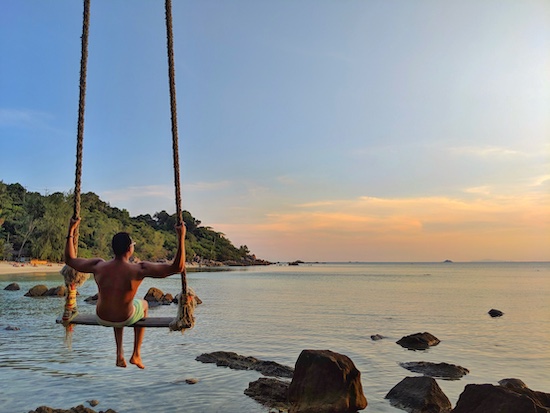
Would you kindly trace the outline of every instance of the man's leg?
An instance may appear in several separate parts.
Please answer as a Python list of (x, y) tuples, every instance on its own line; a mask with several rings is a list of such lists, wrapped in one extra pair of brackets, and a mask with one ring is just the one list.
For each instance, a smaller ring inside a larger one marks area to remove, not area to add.
[(123, 327), (114, 327), (114, 331), (116, 346), (116, 366), (121, 367), (127, 367), (126, 362), (124, 358), (123, 347)]
[[(145, 327), (134, 327), (134, 347), (132, 356), (130, 360), (130, 363), (134, 364), (143, 370), (145, 367), (142, 362), (140, 352), (143, 339), (145, 331)], [(142, 304), (144, 309), (144, 317), (147, 317), (148, 309), (148, 304), (146, 300), (142, 300)]]

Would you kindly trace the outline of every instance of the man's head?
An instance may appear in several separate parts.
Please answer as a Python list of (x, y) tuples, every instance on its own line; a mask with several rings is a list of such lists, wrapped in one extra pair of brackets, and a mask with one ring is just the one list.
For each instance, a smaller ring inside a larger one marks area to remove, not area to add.
[(130, 236), (127, 232), (119, 232), (113, 236), (112, 243), (112, 248), (114, 253), (117, 257), (121, 256), (131, 250), (131, 246), (135, 244), (132, 240)]

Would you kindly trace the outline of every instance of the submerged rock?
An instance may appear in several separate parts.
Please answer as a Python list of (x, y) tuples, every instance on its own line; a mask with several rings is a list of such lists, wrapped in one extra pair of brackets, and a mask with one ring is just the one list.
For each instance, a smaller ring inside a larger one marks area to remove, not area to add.
[[(46, 406), (41, 406), (34, 410), (28, 413), (99, 413), (94, 410), (84, 406), (85, 405), (78, 405), (78, 406), (71, 408), (67, 410), (63, 409), (56, 409)], [(101, 413), (116, 413), (116, 411), (109, 409), (104, 412), (98, 412)]]
[(469, 373), (469, 370), (463, 367), (452, 364), (444, 363), (435, 363), (420, 361), (422, 362), (406, 362), (400, 363), (400, 366), (410, 371), (423, 374), (425, 376), (436, 378), (441, 378), (451, 380), (457, 380)]
[(228, 367), (232, 369), (241, 370), (256, 370), (266, 376), (271, 376), (291, 378), (294, 372), (293, 368), (271, 361), (264, 361), (248, 356), (243, 356), (233, 352), (217, 351), (218, 352), (205, 353), (197, 357), (196, 360), (205, 363), (214, 363), (218, 366)]
[(96, 305), (98, 300), (98, 293), (95, 294), (95, 295), (87, 297), (84, 301), (89, 304), (94, 305)]
[(408, 349), (413, 350), (424, 350), (436, 345), (440, 343), (440, 340), (428, 332), (422, 333), (416, 333), (408, 336), (404, 336), (399, 340), (396, 343)]
[(390, 403), (394, 406), (405, 410), (410, 413), (447, 413), (451, 411), (451, 405), (450, 401), (433, 378), (429, 377), (406, 377), (399, 383), (389, 391), (385, 398), (390, 400)]
[(371, 340), (375, 341), (384, 339), (386, 337), (379, 334), (375, 334), (370, 336)]
[(349, 357), (329, 350), (303, 350), (296, 363), (294, 375), (289, 388), (290, 413), (330, 413), (334, 412), (345, 413), (352, 413), (366, 408), (367, 400), (364, 395), (360, 378), (361, 374)]
[(550, 394), (541, 392), (533, 391), (527, 388), (495, 386), (491, 384), (468, 384), (462, 392), (452, 413), (513, 413), (517, 412), (526, 413), (546, 413), (550, 412)]
[(290, 406), (288, 400), (288, 396), (289, 382), (271, 378), (261, 378), (256, 381), (250, 382), (248, 387), (243, 393), (247, 395), (255, 400), (259, 403), (267, 407), (280, 410), (288, 410)]
[(20, 286), (17, 283), (13, 282), (15, 283), (11, 283), (4, 288), (4, 290), (9, 291), (13, 291), (20, 290)]

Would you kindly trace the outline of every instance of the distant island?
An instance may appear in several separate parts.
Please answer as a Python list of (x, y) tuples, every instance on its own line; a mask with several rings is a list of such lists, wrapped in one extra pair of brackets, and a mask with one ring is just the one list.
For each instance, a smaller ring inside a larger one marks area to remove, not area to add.
[(453, 263), (453, 261), (448, 259), (447, 259), (442, 262), (444, 263)]
[[(7, 184), (0, 180), (0, 260), (12, 261), (28, 261), (32, 258), (56, 263), (62, 260), (68, 221), (73, 211), (73, 194), (57, 192), (46, 195), (28, 191), (19, 183)], [(130, 233), (136, 244), (134, 257), (139, 260), (161, 261), (173, 258), (177, 247), (176, 236), (174, 229), (177, 220), (175, 214), (169, 214), (165, 211), (131, 217), (127, 210), (114, 207), (103, 201), (93, 191), (81, 194), (81, 208), (80, 215), (82, 219), (79, 237), (79, 255), (83, 257), (111, 257), (111, 238), (116, 232), (125, 231)], [(210, 227), (201, 225), (201, 221), (193, 217), (189, 211), (183, 211), (182, 217), (187, 229), (185, 244), (186, 260), (202, 266), (233, 266), (268, 265), (273, 263), (258, 258), (244, 245), (237, 248), (223, 233), (215, 231)]]

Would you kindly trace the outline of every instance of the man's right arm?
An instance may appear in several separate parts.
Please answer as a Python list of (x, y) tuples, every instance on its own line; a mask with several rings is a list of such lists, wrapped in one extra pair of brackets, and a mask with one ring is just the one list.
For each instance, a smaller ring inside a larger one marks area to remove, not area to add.
[(185, 240), (186, 228), (184, 224), (180, 226), (176, 226), (176, 231), (178, 238), (178, 246), (176, 254), (172, 263), (171, 264), (163, 263), (155, 263), (144, 261), (139, 263), (140, 268), (139, 273), (140, 277), (164, 278), (177, 273), (181, 273), (185, 268)]
[(76, 255), (76, 252), (73, 240), (74, 240), (76, 230), (80, 223), (80, 218), (76, 219), (71, 219), (69, 226), (68, 236), (67, 236), (64, 254), (64, 260), (67, 265), (76, 270), (80, 272), (87, 273), (94, 273), (98, 263), (103, 262), (103, 259), (99, 258), (89, 259), (78, 258)]

